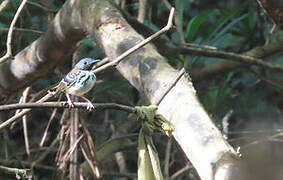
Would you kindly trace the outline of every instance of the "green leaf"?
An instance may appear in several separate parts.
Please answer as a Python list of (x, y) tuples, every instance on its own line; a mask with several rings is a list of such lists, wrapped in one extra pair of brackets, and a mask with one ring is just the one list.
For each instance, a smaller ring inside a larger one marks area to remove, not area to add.
[(138, 119), (142, 119), (142, 127), (139, 134), (138, 145), (138, 180), (163, 180), (162, 171), (161, 171), (159, 159), (157, 151), (153, 143), (152, 136), (154, 130), (158, 130), (164, 133), (169, 137), (174, 129), (172, 124), (161, 115), (155, 113), (158, 107), (154, 105), (148, 106), (139, 106), (135, 107), (137, 114)]
[(237, 18), (232, 21), (227, 25), (218, 33), (216, 35), (213, 39), (212, 42), (214, 43), (216, 41), (222, 36), (236, 24), (245, 18), (249, 17), (248, 16), (248, 14), (245, 14)]
[(140, 130), (138, 141), (138, 179), (141, 180), (154, 180), (154, 173), (151, 165), (149, 153), (148, 152), (146, 143), (144, 135), (142, 132), (142, 130)]
[(143, 132), (143, 129), (141, 129), (139, 135), (138, 144), (138, 179), (141, 180), (163, 180), (162, 172), (161, 171), (159, 159), (158, 154), (152, 140), (151, 136), (150, 136)]
[(211, 41), (213, 38), (217, 33), (229, 20), (233, 18), (238, 11), (236, 8), (235, 10), (234, 10), (230, 13), (226, 15), (223, 15), (216, 23), (217, 26), (216, 27), (213, 31), (214, 32), (210, 33), (209, 37), (208, 37), (207, 41)]
[(202, 13), (192, 18), (188, 24), (186, 30), (186, 38), (190, 41), (192, 41), (194, 38), (199, 29), (200, 29), (201, 25), (207, 21), (208, 21), (209, 18), (211, 14), (211, 12), (205, 12), (203, 13)]

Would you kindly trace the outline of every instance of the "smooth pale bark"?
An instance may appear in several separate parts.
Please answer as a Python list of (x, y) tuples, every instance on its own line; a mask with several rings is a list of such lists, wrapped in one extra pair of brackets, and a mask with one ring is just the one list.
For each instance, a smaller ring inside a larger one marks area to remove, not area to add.
[[(75, 49), (75, 44), (82, 38), (85, 33), (98, 43), (107, 56), (112, 60), (144, 39), (144, 38), (133, 29), (122, 16), (118, 9), (112, 4), (105, 0), (78, 0), (76, 1), (67, 1), (44, 36), (35, 42), (25, 50), (17, 55), (15, 60), (0, 67), (0, 91), (7, 95), (12, 94), (6, 90), (15, 92), (24, 87), (53, 69), (58, 62), (63, 59)], [(179, 81), (165, 97), (159, 107), (158, 111), (175, 125), (176, 129), (173, 134), (186, 156), (194, 166), (202, 180), (207, 180), (242, 179), (244, 178), (234, 176), (244, 174), (240, 161), (232, 147), (223, 139), (221, 134), (215, 126), (197, 99), (196, 94), (190, 79), (183, 77)], [(117, 65), (117, 69), (125, 78), (154, 104), (158, 101), (177, 76), (178, 72), (167, 63), (165, 58), (158, 53), (153, 45), (149, 44), (129, 56)], [(15, 81), (9, 81), (7, 76), (2, 76), (6, 73)], [(6, 65), (6, 72), (2, 70)]]
[[(217, 179), (233, 179), (235, 171), (240, 172), (239, 161), (236, 154), (231, 146), (223, 139), (221, 134), (212, 122), (197, 99), (192, 83), (189, 79), (183, 77), (171, 91), (166, 96), (161, 103), (158, 110), (163, 115), (175, 125), (176, 129), (173, 134), (175, 138), (188, 158), (189, 158), (203, 180)], [(143, 40), (143, 37), (133, 30), (115, 7), (105, 1), (96, 1), (96, 6), (87, 5), (92, 1), (85, 1), (81, 0), (83, 7), (88, 7), (86, 15), (82, 18), (87, 20), (86, 29), (89, 35), (98, 42), (109, 58), (113, 60), (122, 53)], [(152, 104), (156, 103), (177, 76), (177, 71), (168, 64), (165, 58), (160, 55), (156, 50), (154, 46), (149, 44), (134, 53), (117, 65), (119, 72), (134, 86), (141, 92), (146, 95)]]

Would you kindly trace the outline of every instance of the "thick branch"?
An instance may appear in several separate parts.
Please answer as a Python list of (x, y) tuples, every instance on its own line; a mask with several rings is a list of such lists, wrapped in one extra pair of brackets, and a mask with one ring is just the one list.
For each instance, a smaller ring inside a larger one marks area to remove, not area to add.
[[(189, 158), (203, 180), (220, 179), (229, 179), (228, 171), (232, 171), (240, 169), (236, 154), (232, 148), (227, 144), (198, 101), (192, 83), (183, 76), (170, 91), (166, 95), (159, 106), (158, 111), (175, 125), (176, 129), (173, 133), (175, 138), (188, 158)], [(177, 76), (178, 72), (167, 63), (165, 58), (160, 55), (152, 45), (148, 44), (132, 54), (122, 61), (116, 66), (119, 71), (126, 79), (149, 99), (152, 104), (156, 104)], [(106, 1), (96, 1), (96, 7), (92, 6), (87, 9), (89, 16), (83, 16), (87, 21), (86, 31), (103, 49), (111, 61), (144, 39), (142, 36), (135, 32), (122, 16), (116, 8)], [(82, 7), (90, 7), (91, 1), (81, 0)], [(223, 176), (219, 176), (218, 170), (226, 172), (227, 177)], [(200, 156), (199, 152), (203, 153)]]

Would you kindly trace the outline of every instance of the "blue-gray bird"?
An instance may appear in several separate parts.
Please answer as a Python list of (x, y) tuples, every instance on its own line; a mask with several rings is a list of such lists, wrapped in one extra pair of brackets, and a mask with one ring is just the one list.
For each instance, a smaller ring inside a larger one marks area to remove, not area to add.
[(94, 73), (90, 70), (95, 63), (101, 61), (98, 59), (86, 58), (82, 58), (75, 66), (61, 81), (55, 88), (56, 88), (56, 93), (59, 92), (63, 92), (65, 93), (68, 100), (68, 103), (69, 107), (74, 107), (73, 103), (69, 95), (74, 95), (80, 97), (85, 100), (88, 104), (87, 109), (89, 110), (94, 108), (93, 104), (86, 98), (83, 95), (92, 89), (96, 81), (96, 77)]

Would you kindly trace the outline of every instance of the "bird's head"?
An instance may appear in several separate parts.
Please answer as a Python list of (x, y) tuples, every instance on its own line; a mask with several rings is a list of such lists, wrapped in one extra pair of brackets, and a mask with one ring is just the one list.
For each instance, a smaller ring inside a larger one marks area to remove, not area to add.
[(92, 67), (95, 63), (100, 61), (100, 59), (84, 58), (80, 60), (75, 66), (76, 69), (83, 70), (91, 70)]

